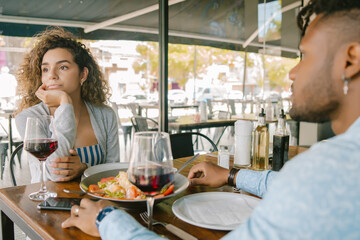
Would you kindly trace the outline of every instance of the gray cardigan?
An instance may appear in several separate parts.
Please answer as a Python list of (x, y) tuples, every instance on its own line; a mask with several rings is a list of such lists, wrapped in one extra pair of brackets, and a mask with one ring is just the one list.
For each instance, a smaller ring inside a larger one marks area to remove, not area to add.
[[(101, 107), (95, 106), (85, 101), (89, 115), (92, 127), (99, 145), (100, 145), (103, 152), (106, 163), (119, 162), (119, 144), (117, 120), (114, 111), (109, 107)], [(69, 150), (74, 148), (74, 144), (76, 135), (76, 123), (73, 106), (72, 104), (61, 104), (56, 110), (54, 114), (54, 119), (58, 141), (58, 149), (46, 160), (46, 169), (45, 173), (46, 179), (54, 181), (58, 176), (51, 173), (52, 168), (48, 166), (52, 158), (69, 156)], [(22, 139), (24, 139), (26, 126), (27, 117), (33, 117), (50, 114), (48, 107), (42, 101), (41, 103), (26, 109), (16, 115), (15, 119), (17, 128)], [(28, 159), (31, 173), (31, 182), (39, 182), (41, 178), (40, 162), (34, 157), (24, 150), (22, 155)]]

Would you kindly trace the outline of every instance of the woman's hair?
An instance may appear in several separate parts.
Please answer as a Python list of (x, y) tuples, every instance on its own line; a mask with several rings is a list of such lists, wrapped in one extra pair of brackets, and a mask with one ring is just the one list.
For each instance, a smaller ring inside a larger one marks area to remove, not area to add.
[(85, 45), (77, 41), (74, 35), (60, 27), (49, 27), (44, 31), (36, 35), (36, 41), (31, 51), (27, 54), (25, 56), (22, 63), (19, 68), (17, 75), (18, 86), (17, 89), (20, 100), (17, 112), (18, 113), (25, 109), (37, 104), (42, 101), (34, 94), (42, 84), (41, 77), (41, 66), (43, 57), (48, 50), (58, 48), (63, 48), (68, 50), (73, 55), (74, 61), (79, 67), (81, 73), (86, 66), (88, 68), (89, 72), (86, 80), (81, 87), (81, 98), (91, 104), (104, 106), (110, 95), (110, 90), (107, 82), (104, 78), (99, 66), (89, 50)]

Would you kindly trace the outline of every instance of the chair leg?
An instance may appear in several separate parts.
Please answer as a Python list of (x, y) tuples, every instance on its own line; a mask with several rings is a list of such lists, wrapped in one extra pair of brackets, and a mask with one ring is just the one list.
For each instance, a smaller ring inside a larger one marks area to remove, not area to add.
[(3, 179), (3, 175), (5, 166), (6, 158), (8, 153), (7, 152), (8, 148), (8, 144), (6, 142), (5, 144), (1, 144), (0, 147), (0, 151), (1, 165), (0, 163), (1, 171), (1, 179)]
[(1, 156), (1, 181), (3, 179), (3, 175), (5, 166), (6, 155), (2, 153)]
[(20, 150), (17, 154), (17, 156), (19, 164), (20, 170), (22, 168), (21, 163), (21, 152)]

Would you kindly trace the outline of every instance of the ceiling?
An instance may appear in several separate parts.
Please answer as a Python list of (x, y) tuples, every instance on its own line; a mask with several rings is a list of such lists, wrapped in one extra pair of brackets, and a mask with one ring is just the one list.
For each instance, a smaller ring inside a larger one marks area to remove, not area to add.
[[(158, 41), (158, 9), (156, 0), (41, 0), (0, 0), (0, 35), (29, 37), (43, 30), (49, 25), (59, 25), (65, 27), (81, 38), (88, 39), (132, 40), (149, 41)], [(169, 42), (211, 46), (234, 50), (245, 50), (255, 52), (264, 47), (256, 32), (258, 28), (258, 7), (259, 1), (253, 0), (169, 0)], [(297, 49), (300, 37), (296, 26), (295, 17), (301, 1), (291, 0), (281, 0), (282, 7), (290, 6), (290, 10), (282, 13), (281, 30), (281, 38), (271, 41), (267, 41), (266, 46), (267, 50), (274, 50), (283, 56), (292, 57), (297, 57), (299, 53)]]

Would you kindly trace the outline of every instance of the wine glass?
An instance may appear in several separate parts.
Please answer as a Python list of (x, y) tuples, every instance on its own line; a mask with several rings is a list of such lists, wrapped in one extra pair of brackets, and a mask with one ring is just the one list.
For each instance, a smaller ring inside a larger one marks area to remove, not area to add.
[(45, 182), (45, 173), (46, 161), (47, 157), (53, 153), (58, 147), (58, 143), (55, 131), (54, 121), (52, 116), (42, 116), (38, 117), (27, 117), (25, 136), (24, 141), (24, 149), (37, 158), (41, 163), (41, 186), (39, 191), (30, 194), (29, 197), (32, 200), (37, 201), (41, 201), (46, 199), (49, 197), (56, 197), (57, 193), (50, 192), (47, 190)]
[(154, 197), (159, 194), (164, 186), (173, 181), (174, 177), (173, 160), (170, 141), (169, 134), (164, 132), (137, 132), (134, 136), (132, 144), (132, 148), (128, 173), (128, 180), (144, 192), (147, 198), (147, 209), (149, 218), (148, 227), (151, 231), (152, 227), (152, 220)]

